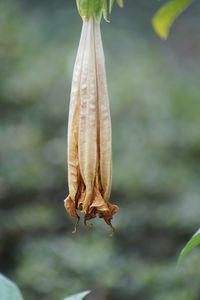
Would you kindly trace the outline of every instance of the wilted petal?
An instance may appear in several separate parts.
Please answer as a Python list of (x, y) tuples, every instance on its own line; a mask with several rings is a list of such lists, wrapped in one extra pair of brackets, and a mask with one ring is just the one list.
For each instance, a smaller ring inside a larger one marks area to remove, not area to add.
[(93, 218), (97, 215), (105, 220), (106, 223), (113, 228), (111, 223), (112, 217), (117, 211), (118, 207), (109, 203), (109, 198), (111, 189), (112, 155), (112, 147), (111, 124), (108, 93), (103, 49), (100, 30), (100, 25), (91, 17), (88, 21), (83, 23), (83, 27), (74, 70), (70, 103), (68, 134), (68, 171), (69, 195), (65, 201), (65, 206), (69, 214), (74, 218), (79, 219), (76, 209), (83, 212), (85, 221)]

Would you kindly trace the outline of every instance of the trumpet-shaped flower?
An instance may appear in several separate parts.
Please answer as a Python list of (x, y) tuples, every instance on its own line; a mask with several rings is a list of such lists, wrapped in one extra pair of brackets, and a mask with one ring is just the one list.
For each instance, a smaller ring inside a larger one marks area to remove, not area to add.
[(100, 25), (92, 16), (88, 20), (84, 20), (82, 30), (78, 51), (74, 68), (70, 102), (68, 128), (68, 173), (69, 195), (64, 202), (65, 207), (68, 213), (79, 221), (79, 217), (77, 211), (84, 213), (84, 222), (97, 216), (104, 219), (107, 224), (113, 228), (111, 222), (113, 215), (117, 212), (118, 207), (110, 203), (109, 200), (111, 190), (112, 172), (112, 148), (111, 123), (105, 66), (103, 49), (100, 29)]

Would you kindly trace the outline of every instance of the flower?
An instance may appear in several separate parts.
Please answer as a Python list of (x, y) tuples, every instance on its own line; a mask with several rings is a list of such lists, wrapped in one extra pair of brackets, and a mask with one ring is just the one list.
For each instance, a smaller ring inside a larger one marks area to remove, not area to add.
[(68, 173), (69, 195), (64, 202), (65, 207), (68, 213), (79, 221), (78, 210), (84, 213), (84, 222), (97, 216), (104, 219), (107, 224), (113, 228), (111, 221), (113, 215), (117, 212), (118, 207), (110, 203), (109, 200), (111, 190), (112, 172), (112, 146), (111, 123), (105, 66), (103, 49), (100, 29), (100, 25), (92, 16), (87, 20), (83, 21), (82, 31), (78, 51), (74, 68), (70, 101), (68, 131)]

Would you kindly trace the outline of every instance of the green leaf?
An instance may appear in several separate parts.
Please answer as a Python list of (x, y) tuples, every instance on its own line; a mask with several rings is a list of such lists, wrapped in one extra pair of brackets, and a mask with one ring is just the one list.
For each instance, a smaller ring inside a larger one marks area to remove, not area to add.
[(66, 298), (63, 300), (81, 300), (85, 298), (90, 292), (91, 291), (86, 291), (79, 293)]
[[(113, 6), (115, 2), (115, 0), (110, 0), (109, 3), (109, 13), (113, 12), (112, 11)], [(123, 0), (116, 0), (118, 5), (118, 6), (122, 8), (123, 6)]]
[(121, 7), (122, 9), (123, 5), (123, 0), (117, 0), (117, 2), (120, 8)]
[(112, 10), (115, 0), (110, 0), (109, 3), (109, 13), (113, 12), (112, 11)]
[(23, 298), (17, 286), (8, 279), (1, 274), (0, 275), (0, 299), (3, 300), (23, 300)]
[(192, 237), (185, 246), (181, 252), (178, 259), (178, 265), (183, 261), (186, 256), (190, 253), (192, 249), (199, 245), (200, 245), (200, 228)]
[(105, 21), (109, 22), (108, 18), (107, 9), (107, 0), (103, 0), (103, 4), (102, 9), (103, 16), (105, 20)]
[(157, 34), (163, 39), (167, 39), (171, 27), (176, 18), (191, 4), (193, 0), (171, 0), (161, 7), (156, 13), (153, 17), (152, 22), (153, 27)]

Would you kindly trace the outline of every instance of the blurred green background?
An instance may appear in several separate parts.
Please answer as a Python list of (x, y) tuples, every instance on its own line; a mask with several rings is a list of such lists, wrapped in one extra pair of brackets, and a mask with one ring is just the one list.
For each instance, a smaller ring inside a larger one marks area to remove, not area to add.
[(200, 101), (199, 97), (200, 59), (200, 37), (199, 30), (200, 4), (198, 0), (175, 22), (168, 42), (160, 41), (151, 28), (151, 16), (161, 4), (156, 1), (143, 0), (125, 1), (125, 9), (114, 8), (110, 24), (102, 22), (102, 32), (106, 59), (113, 128), (113, 185), (111, 201), (121, 207), (113, 222), (117, 230), (113, 238), (108, 237), (109, 230), (102, 220), (93, 220), (94, 228), (89, 231), (80, 225), (77, 235), (72, 235), (73, 221), (66, 213), (63, 207), (63, 200), (67, 193), (67, 148), (66, 141), (68, 108), (73, 67), (81, 29), (81, 20), (76, 11), (75, 1), (59, 0), (2, 0), (0, 6), (0, 164), (0, 271), (19, 284), (26, 300), (57, 300), (86, 289), (93, 290), (88, 300), (200, 300), (200, 250), (196, 249), (179, 269), (175, 268), (178, 254), (185, 243), (200, 225)]

